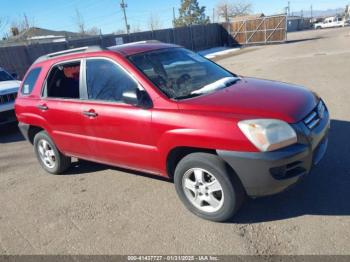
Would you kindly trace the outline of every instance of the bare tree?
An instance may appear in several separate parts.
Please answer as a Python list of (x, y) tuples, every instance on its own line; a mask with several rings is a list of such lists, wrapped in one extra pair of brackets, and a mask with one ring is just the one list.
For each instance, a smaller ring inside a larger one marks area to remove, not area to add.
[(12, 21), (10, 27), (10, 31), (13, 37), (17, 35), (25, 30), (27, 30), (34, 26), (34, 18), (28, 18), (28, 17), (24, 12), (23, 17), (23, 19), (15, 20)]
[(0, 17), (0, 32), (2, 35), (1, 39), (3, 40), (7, 38), (6, 34), (5, 30), (6, 31), (5, 27), (6, 28), (8, 24), (8, 19), (6, 18)]
[(137, 23), (138, 24), (134, 24), (132, 28), (134, 29), (132, 29), (133, 33), (141, 32), (142, 31), (139, 24)]
[(162, 28), (161, 23), (157, 14), (153, 13), (151, 13), (151, 14), (148, 21), (148, 25), (149, 29), (153, 31), (153, 30), (157, 30)]
[(252, 4), (250, 2), (238, 0), (230, 2), (226, 0), (223, 0), (218, 4), (216, 8), (218, 16), (224, 18), (225, 22), (229, 22), (229, 19), (233, 17), (243, 16), (248, 14), (251, 13), (252, 8)]
[(125, 30), (121, 29), (116, 30), (118, 31), (113, 32), (113, 34), (120, 35), (121, 34), (125, 34)]
[(75, 12), (75, 22), (78, 29), (78, 32), (82, 34), (85, 34), (86, 32), (84, 19), (79, 10), (76, 7)]
[(79, 33), (83, 35), (98, 35), (100, 34), (100, 30), (98, 27), (94, 26), (90, 28), (87, 28), (83, 15), (80, 13), (79, 9), (76, 8), (75, 10), (75, 14), (74, 21), (77, 27)]
[(101, 31), (98, 27), (91, 27), (90, 29), (86, 30), (86, 34), (91, 35), (99, 35)]
[(0, 31), (4, 30), (8, 23), (8, 19), (6, 18), (0, 17)]

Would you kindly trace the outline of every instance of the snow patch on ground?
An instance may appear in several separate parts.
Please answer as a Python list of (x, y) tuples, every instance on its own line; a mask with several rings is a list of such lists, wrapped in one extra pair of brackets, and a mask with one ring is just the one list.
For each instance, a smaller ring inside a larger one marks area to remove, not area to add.
[(204, 50), (197, 52), (201, 55), (204, 56), (209, 59), (216, 58), (214, 57), (225, 55), (236, 52), (240, 50), (240, 48), (236, 48), (222, 47), (214, 47), (216, 48), (212, 48)]

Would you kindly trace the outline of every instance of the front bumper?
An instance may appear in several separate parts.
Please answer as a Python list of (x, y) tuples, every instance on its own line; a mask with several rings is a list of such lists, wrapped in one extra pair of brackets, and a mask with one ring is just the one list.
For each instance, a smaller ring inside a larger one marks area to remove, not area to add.
[(310, 131), (303, 122), (293, 125), (298, 135), (298, 144), (293, 145), (282, 149), (270, 152), (237, 152), (221, 150), (217, 150), (217, 154), (229, 164), (233, 168), (240, 179), (248, 195), (252, 197), (257, 197), (275, 194), (285, 190), (311, 171), (312, 167), (318, 163), (324, 155), (328, 144), (328, 134), (330, 126), (330, 121), (328, 111), (326, 111), (317, 126)]

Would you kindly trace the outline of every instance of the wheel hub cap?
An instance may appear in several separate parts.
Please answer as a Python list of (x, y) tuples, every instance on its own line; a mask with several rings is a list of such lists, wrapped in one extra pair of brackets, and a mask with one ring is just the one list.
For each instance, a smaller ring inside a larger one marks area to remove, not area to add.
[(182, 184), (184, 192), (187, 198), (194, 206), (202, 211), (206, 212), (211, 213), (218, 211), (222, 206), (224, 201), (224, 197), (223, 190), (221, 185), (214, 175), (208, 171), (200, 168), (193, 168), (184, 173)]
[(43, 139), (39, 141), (38, 146), (39, 156), (44, 165), (48, 167), (48, 168), (52, 168), (55, 166), (56, 162), (56, 158), (55, 153), (51, 145), (45, 140)]

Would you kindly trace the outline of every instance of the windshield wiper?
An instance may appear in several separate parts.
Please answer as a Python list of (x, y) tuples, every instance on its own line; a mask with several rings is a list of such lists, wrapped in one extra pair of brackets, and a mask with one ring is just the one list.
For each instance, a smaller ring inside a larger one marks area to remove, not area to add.
[(228, 87), (235, 84), (242, 79), (238, 78), (234, 80), (226, 83), (225, 87)]
[(198, 93), (194, 94), (190, 94), (183, 96), (176, 97), (173, 99), (179, 100), (191, 98), (202, 95), (200, 94), (196, 94)]

